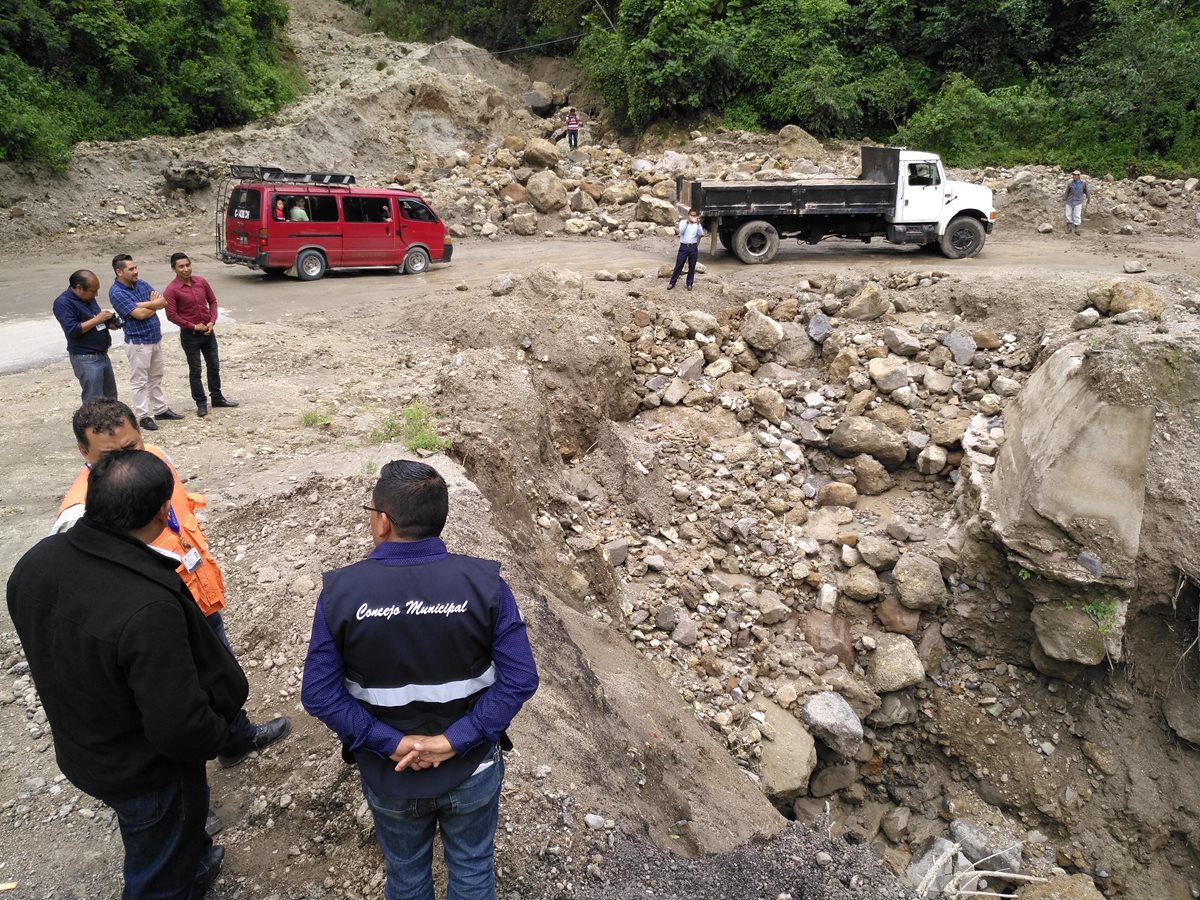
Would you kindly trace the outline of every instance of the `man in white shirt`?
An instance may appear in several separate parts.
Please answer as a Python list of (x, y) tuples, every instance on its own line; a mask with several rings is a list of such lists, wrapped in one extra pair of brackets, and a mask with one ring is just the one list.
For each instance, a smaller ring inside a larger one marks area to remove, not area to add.
[(686, 219), (681, 220), (678, 225), (680, 244), (674, 268), (667, 289), (671, 290), (675, 287), (686, 261), (688, 265), (688, 271), (686, 281), (686, 287), (688, 291), (692, 290), (697, 266), (698, 248), (699, 240), (705, 233), (700, 221), (699, 212), (695, 209), (689, 209)]

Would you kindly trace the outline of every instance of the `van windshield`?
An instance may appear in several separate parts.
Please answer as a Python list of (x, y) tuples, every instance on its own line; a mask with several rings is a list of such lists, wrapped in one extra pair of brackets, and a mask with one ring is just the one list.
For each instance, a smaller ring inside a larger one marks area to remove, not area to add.
[(231, 193), (227, 216), (230, 218), (256, 221), (260, 219), (260, 207), (261, 195), (259, 189), (249, 188), (237, 188)]

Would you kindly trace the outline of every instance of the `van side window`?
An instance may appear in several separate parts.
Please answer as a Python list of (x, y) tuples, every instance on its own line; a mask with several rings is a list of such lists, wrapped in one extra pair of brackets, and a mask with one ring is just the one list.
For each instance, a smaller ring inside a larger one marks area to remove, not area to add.
[(306, 198), (311, 222), (338, 222), (338, 207), (336, 198), (328, 195), (310, 195)]
[(438, 221), (436, 216), (429, 208), (419, 201), (411, 199), (400, 199), (401, 215), (405, 218), (416, 221), (427, 222), (434, 222)]
[(342, 201), (343, 217), (346, 222), (371, 222), (382, 223), (391, 221), (389, 198), (371, 197), (361, 197), (343, 196)]
[(908, 183), (913, 186), (933, 186), (941, 183), (935, 163), (927, 163), (910, 163), (908, 167)]

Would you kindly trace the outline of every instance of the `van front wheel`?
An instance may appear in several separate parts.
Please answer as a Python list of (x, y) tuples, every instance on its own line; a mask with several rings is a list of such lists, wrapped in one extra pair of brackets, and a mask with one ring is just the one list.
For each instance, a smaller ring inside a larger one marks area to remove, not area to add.
[(308, 249), (301, 252), (297, 257), (295, 267), (298, 278), (304, 281), (314, 281), (319, 279), (325, 274), (327, 266), (326, 259), (320, 251)]
[(427, 252), (422, 248), (416, 247), (410, 249), (405, 256), (402, 267), (405, 274), (420, 274), (426, 271), (430, 264), (430, 258)]

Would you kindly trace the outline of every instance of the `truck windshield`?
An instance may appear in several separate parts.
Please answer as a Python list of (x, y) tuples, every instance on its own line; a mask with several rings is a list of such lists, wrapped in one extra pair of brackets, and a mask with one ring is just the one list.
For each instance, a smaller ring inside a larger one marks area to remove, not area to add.
[(261, 195), (259, 189), (247, 188), (237, 188), (231, 193), (227, 214), (228, 218), (256, 221), (260, 219), (260, 207)]

